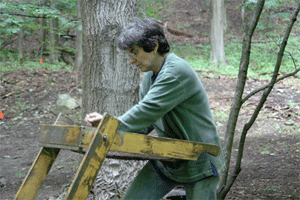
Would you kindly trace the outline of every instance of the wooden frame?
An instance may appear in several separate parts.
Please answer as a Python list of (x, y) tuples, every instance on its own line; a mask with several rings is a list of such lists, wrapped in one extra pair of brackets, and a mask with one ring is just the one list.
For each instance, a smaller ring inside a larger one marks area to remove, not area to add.
[(17, 194), (15, 200), (25, 199), (30, 200), (35, 198), (54, 162), (60, 150), (65, 149), (74, 151), (85, 154), (66, 196), (68, 200), (78, 199), (79, 200), (86, 199), (93, 185), (99, 171), (105, 158), (109, 157), (121, 159), (132, 159), (139, 160), (143, 159), (150, 160), (156, 159), (161, 160), (168, 160), (170, 161), (178, 159), (189, 160), (197, 160), (200, 154), (206, 152), (216, 156), (220, 155), (220, 147), (210, 144), (180, 140), (170, 138), (154, 137), (140, 134), (123, 132), (118, 131), (119, 121), (110, 115), (106, 114), (97, 128), (80, 126), (65, 125), (58, 125), (57, 122), (52, 125), (42, 125), (42, 133), (39, 139), (39, 145), (42, 147), (36, 159), (32, 165)]

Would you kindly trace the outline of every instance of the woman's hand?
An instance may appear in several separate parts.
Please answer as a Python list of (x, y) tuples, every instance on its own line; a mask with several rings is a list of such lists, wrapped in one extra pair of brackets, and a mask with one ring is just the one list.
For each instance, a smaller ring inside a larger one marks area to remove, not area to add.
[(90, 126), (97, 127), (103, 118), (103, 115), (100, 114), (96, 112), (92, 112), (94, 113), (87, 114), (84, 121)]

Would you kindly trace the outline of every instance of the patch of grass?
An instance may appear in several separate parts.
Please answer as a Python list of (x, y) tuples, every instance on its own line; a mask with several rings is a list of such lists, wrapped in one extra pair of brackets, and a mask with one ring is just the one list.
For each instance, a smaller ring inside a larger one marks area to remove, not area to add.
[(138, 2), (139, 12), (141, 17), (146, 17), (155, 18), (160, 20), (161, 18), (160, 11), (162, 11), (164, 15), (171, 15), (172, 13), (171, 5), (170, 4), (170, 0), (147, 0), (149, 1), (140, 2), (140, 1)]
[(219, 109), (215, 109), (213, 110), (212, 111), (212, 115), (216, 122), (217, 121), (223, 121), (227, 120), (229, 116), (228, 113), (220, 111)]
[[(210, 44), (199, 46), (189, 44), (185, 45), (171, 44), (171, 51), (186, 60), (195, 69), (199, 69), (216, 71), (217, 74), (233, 77), (237, 77), (240, 63), (242, 48), (242, 43), (229, 43), (225, 45), (225, 53), (227, 64), (217, 67), (213, 65), (210, 61)], [(274, 42), (257, 43), (253, 43), (251, 48), (250, 63), (249, 62), (248, 76), (253, 78), (266, 79), (270, 79), (272, 72), (273, 74), (274, 67), (276, 63), (278, 50), (279, 50), (280, 41)], [(297, 65), (300, 60), (300, 56), (299, 52), (298, 47), (300, 43), (300, 39), (296, 37), (291, 37), (286, 48), (286, 52), (281, 64), (280, 71), (283, 72), (292, 72), (295, 68), (294, 61)]]
[(42, 68), (45, 68), (53, 70), (65, 69), (66, 70), (72, 70), (72, 67), (70, 66), (65, 65), (65, 63), (62, 63), (60, 62), (56, 64), (47, 63), (45, 62), (42, 64), (39, 62), (28, 61), (21, 64), (19, 62), (15, 61), (9, 61), (11, 62), (4, 61), (6, 62), (0, 62), (0, 71), (4, 72), (3, 73), (11, 71), (19, 70), (23, 70), (25, 69), (30, 70), (34, 70)]

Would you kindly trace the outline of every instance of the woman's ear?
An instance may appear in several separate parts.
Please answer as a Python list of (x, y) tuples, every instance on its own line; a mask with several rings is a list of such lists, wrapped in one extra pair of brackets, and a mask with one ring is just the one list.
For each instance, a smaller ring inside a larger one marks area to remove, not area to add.
[(159, 44), (157, 40), (154, 41), (156, 45), (153, 51), (155, 54), (156, 54), (159, 47)]

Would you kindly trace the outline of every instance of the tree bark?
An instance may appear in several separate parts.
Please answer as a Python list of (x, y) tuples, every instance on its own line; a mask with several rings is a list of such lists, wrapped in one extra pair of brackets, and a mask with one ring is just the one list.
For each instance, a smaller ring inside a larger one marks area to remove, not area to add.
[(25, 34), (24, 33), (24, 28), (25, 28), (23, 25), (22, 27), (19, 34), (19, 62), (22, 64), (24, 60), (24, 46), (23, 46)]
[[(42, 36), (41, 51), (41, 58), (44, 59), (44, 56), (46, 52), (47, 44), (46, 39), (47, 41), (47, 33), (48, 29), (47, 24), (47, 19), (45, 14), (42, 20)], [(48, 0), (44, 0), (44, 3), (47, 7), (49, 2), (48, 1)]]
[(47, 44), (46, 46), (47, 32), (47, 24), (45, 16), (42, 20), (42, 38), (41, 53), (41, 58), (44, 59), (44, 56), (46, 52), (46, 48)]
[[(50, 20), (50, 61), (54, 63), (56, 63), (58, 60), (58, 52), (56, 48), (58, 47), (58, 33), (57, 35), (58, 29), (58, 18), (53, 18), (51, 19)], [(56, 6), (56, 0), (51, 1), (51, 3), (52, 6)]]
[[(126, 52), (117, 48), (117, 39), (122, 29), (132, 17), (137, 16), (138, 12), (136, 0), (106, 0), (102, 1), (92, 0), (82, 0), (81, 7), (83, 43), (83, 100), (82, 119), (84, 119), (85, 115), (91, 112), (108, 113), (114, 116), (120, 116), (134, 105), (139, 99), (138, 95), (140, 75), (138, 70), (130, 65)], [(137, 173), (137, 169), (143, 167), (143, 162), (129, 161), (123, 161), (111, 159), (106, 159), (95, 182), (93, 192), (95, 199), (116, 199), (120, 198), (122, 193), (124, 193)]]
[(77, 20), (78, 20), (76, 32), (76, 48), (75, 65), (73, 71), (81, 71), (82, 69), (83, 54), (82, 49), (82, 30), (81, 25), (82, 27), (81, 18), (81, 13), (80, 11), (81, 5), (80, 6), (81, 1), (79, 0), (77, 0)]
[(224, 39), (223, 35), (224, 29), (226, 26), (226, 12), (224, 4), (224, 0), (211, 0), (212, 10), (211, 31), (210, 35), (211, 39), (211, 61), (212, 61), (214, 65), (219, 66), (226, 62), (224, 47)]

